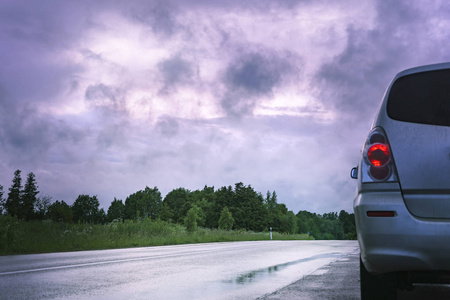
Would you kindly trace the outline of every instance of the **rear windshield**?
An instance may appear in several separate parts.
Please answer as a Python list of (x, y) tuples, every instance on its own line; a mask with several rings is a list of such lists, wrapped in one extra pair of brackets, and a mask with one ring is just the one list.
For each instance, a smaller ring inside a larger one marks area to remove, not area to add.
[(387, 112), (389, 117), (396, 120), (410, 122), (426, 124), (450, 126), (450, 69), (424, 72), (408, 75), (401, 77), (396, 80), (391, 88), (387, 105)]

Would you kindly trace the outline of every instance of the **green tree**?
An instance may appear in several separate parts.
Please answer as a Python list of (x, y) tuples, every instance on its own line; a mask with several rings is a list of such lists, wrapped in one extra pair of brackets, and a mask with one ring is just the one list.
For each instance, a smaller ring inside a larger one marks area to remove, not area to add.
[(334, 220), (338, 219), (338, 216), (336, 212), (329, 212), (331, 213), (327, 213), (323, 214), (322, 218), (326, 220)]
[(95, 223), (105, 224), (107, 217), (104, 209), (102, 207), (98, 212), (96, 218)]
[(199, 215), (200, 219), (197, 224), (204, 227), (213, 228), (218, 226), (216, 217), (215, 206), (215, 198), (214, 187), (205, 186), (202, 190), (197, 190), (190, 193), (188, 200), (191, 205), (195, 205), (201, 208), (202, 214), (203, 215)]
[(189, 209), (186, 216), (184, 221), (185, 223), (186, 228), (188, 232), (193, 232), (197, 231), (198, 222), (197, 224), (197, 222), (199, 218), (198, 215), (199, 208), (195, 205)]
[(267, 191), (265, 202), (267, 209), (268, 214), (267, 219), (267, 225), (268, 227), (272, 227), (274, 231), (280, 231), (280, 221), (281, 223), (280, 216), (280, 211), (281, 210), (277, 209), (279, 205), (277, 202), (277, 196), (276, 192), (270, 193), (270, 191)]
[(35, 213), (36, 219), (41, 220), (43, 220), (47, 215), (49, 207), (50, 207), (52, 198), (49, 196), (44, 196), (42, 197), (38, 197), (36, 202), (35, 209)]
[(167, 204), (168, 203), (163, 202), (161, 210), (159, 216), (160, 219), (167, 222), (171, 222), (173, 219), (173, 215), (170, 209)]
[(101, 210), (99, 210), (99, 202), (96, 196), (83, 195), (79, 195), (72, 206), (73, 218), (75, 222), (100, 223), (104, 221), (104, 217), (105, 213), (102, 214)]
[(231, 185), (226, 187), (225, 186), (218, 189), (215, 193), (215, 200), (213, 204), (213, 209), (214, 213), (212, 217), (214, 219), (210, 222), (213, 224), (213, 227), (217, 228), (219, 224), (218, 223), (220, 216), (220, 214), (224, 207), (228, 207), (229, 210), (236, 205), (234, 201), (235, 195), (235, 194)]
[(304, 211), (299, 211), (296, 216), (297, 218), (298, 233), (308, 233), (313, 237), (316, 239), (321, 239), (320, 224), (321, 226), (322, 221), (321, 217), (315, 213), (313, 213), (303, 210)]
[(31, 171), (27, 176), (27, 180), (24, 187), (22, 194), (21, 209), (20, 208), (22, 217), (26, 220), (31, 220), (35, 218), (35, 205), (37, 201), (37, 194), (39, 193), (38, 188), (36, 181), (35, 174)]
[(344, 238), (344, 234), (342, 224), (338, 219), (324, 219), (320, 227), (321, 233), (321, 239), (325, 239), (330, 240), (332, 239), (341, 240)]
[(17, 169), (14, 173), (14, 177), (12, 182), (12, 186), (9, 189), (8, 197), (7, 198), (5, 202), (5, 208), (8, 215), (15, 216), (22, 218), (21, 212), (20, 208), (21, 208), (22, 186), (21, 171)]
[(116, 219), (117, 220), (122, 219), (124, 218), (124, 214), (125, 206), (122, 201), (123, 200), (118, 200), (115, 198), (114, 198), (109, 207), (107, 213), (107, 221), (110, 222), (111, 222)]
[(289, 225), (286, 224), (287, 220), (287, 216), (288, 210), (285, 204), (281, 203), (274, 203), (274, 209), (272, 213), (272, 227), (274, 231), (283, 232), (289, 232)]
[(227, 209), (229, 208), (225, 206), (222, 211), (220, 215), (219, 224), (219, 229), (230, 230), (232, 229), (234, 222), (234, 218), (233, 220), (232, 213)]
[(281, 216), (280, 221), (280, 226), (279, 231), (283, 233), (295, 234), (298, 232), (297, 219), (295, 215), (292, 211), (288, 211), (287, 213)]
[(218, 224), (217, 223), (218, 219), (216, 219), (215, 204), (215, 191), (214, 186), (209, 187), (205, 185), (200, 194), (202, 200), (200, 206), (204, 212), (206, 218), (205, 222), (205, 226), (209, 228), (217, 228)]
[(47, 218), (48, 218), (56, 222), (61, 222), (68, 223), (72, 222), (73, 218), (73, 214), (72, 209), (69, 205), (62, 200), (61, 202), (57, 200), (49, 206), (47, 214)]
[(162, 198), (157, 186), (152, 189), (147, 186), (142, 190), (128, 196), (125, 201), (124, 219), (134, 219), (142, 217), (149, 217), (152, 219), (156, 219), (158, 216), (162, 207)]
[(3, 187), (4, 186), (0, 185), (0, 214), (1, 216), (4, 212), (5, 201), (3, 197)]
[(345, 210), (341, 210), (338, 217), (341, 222), (343, 226), (344, 234), (344, 238), (347, 239), (356, 239), (356, 230), (354, 213), (348, 214)]
[(235, 184), (234, 191), (231, 186), (219, 188), (216, 193), (215, 200), (215, 208), (219, 220), (220, 216), (220, 213), (226, 205), (232, 214), (235, 221), (234, 228), (241, 229), (245, 229), (255, 231), (261, 231), (265, 229), (267, 225), (267, 211), (265, 202), (263, 196), (254, 190), (250, 185), (246, 186), (241, 182)]
[(190, 200), (190, 191), (186, 189), (182, 188), (177, 188), (168, 193), (164, 199), (164, 204), (167, 210), (167, 215), (171, 216), (173, 222), (183, 224), (188, 211), (191, 207)]
[(234, 195), (232, 202), (233, 206), (227, 206), (235, 219), (235, 228), (256, 231), (263, 231), (267, 226), (267, 212), (265, 208), (263, 196), (254, 190), (250, 185), (246, 186), (241, 182), (235, 184)]

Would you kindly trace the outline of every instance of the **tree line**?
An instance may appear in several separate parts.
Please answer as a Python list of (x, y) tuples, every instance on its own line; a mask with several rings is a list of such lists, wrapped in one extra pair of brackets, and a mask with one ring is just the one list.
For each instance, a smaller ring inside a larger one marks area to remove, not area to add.
[(194, 231), (199, 227), (244, 230), (259, 232), (271, 229), (276, 232), (293, 234), (302, 233), (308, 234), (317, 239), (356, 239), (354, 215), (343, 210), (339, 213), (332, 212), (321, 215), (305, 211), (300, 211), (296, 214), (278, 201), (276, 192), (267, 192), (264, 196), (250, 185), (244, 185), (241, 181), (233, 186), (225, 186), (218, 189), (206, 186), (201, 190), (191, 191), (181, 187), (170, 191), (163, 199), (157, 187), (149, 188), (148, 186), (126, 197), (125, 201), (114, 198), (106, 212), (100, 205), (97, 196), (79, 195), (71, 206), (63, 200), (53, 202), (50, 196), (38, 197), (39, 191), (34, 173), (29, 173), (24, 186), (22, 186), (21, 171), (16, 170), (9, 191), (4, 198), (3, 186), (0, 185), (0, 214), (10, 215), (26, 221), (39, 220), (51, 220), (55, 222), (76, 223), (92, 223), (101, 224), (122, 220), (147, 218), (185, 225), (188, 231)]

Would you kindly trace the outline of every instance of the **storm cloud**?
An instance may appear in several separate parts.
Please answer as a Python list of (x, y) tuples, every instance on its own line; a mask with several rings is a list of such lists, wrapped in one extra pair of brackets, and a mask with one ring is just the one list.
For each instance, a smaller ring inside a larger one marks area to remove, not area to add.
[(252, 115), (255, 106), (264, 100), (274, 98), (274, 88), (282, 87), (289, 78), (295, 72), (299, 72), (298, 67), (300, 67), (295, 65), (296, 61), (292, 62), (288, 60), (289, 55), (285, 53), (280, 54), (268, 51), (255, 52), (247, 53), (237, 57), (229, 64), (225, 72), (224, 79), (226, 89), (226, 93), (219, 103), (228, 116), (233, 116)]

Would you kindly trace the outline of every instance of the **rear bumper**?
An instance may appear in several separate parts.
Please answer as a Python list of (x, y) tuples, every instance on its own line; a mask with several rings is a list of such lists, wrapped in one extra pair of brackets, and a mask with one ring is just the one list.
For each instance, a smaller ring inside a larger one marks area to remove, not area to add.
[[(413, 216), (405, 206), (402, 195), (400, 191), (371, 191), (358, 194), (354, 200), (354, 208), (357, 234), (361, 252), (361, 258), (367, 270), (372, 273), (382, 273), (402, 271), (445, 271), (450, 270), (450, 220), (420, 219)], [(395, 211), (395, 217), (367, 217), (367, 211)]]

